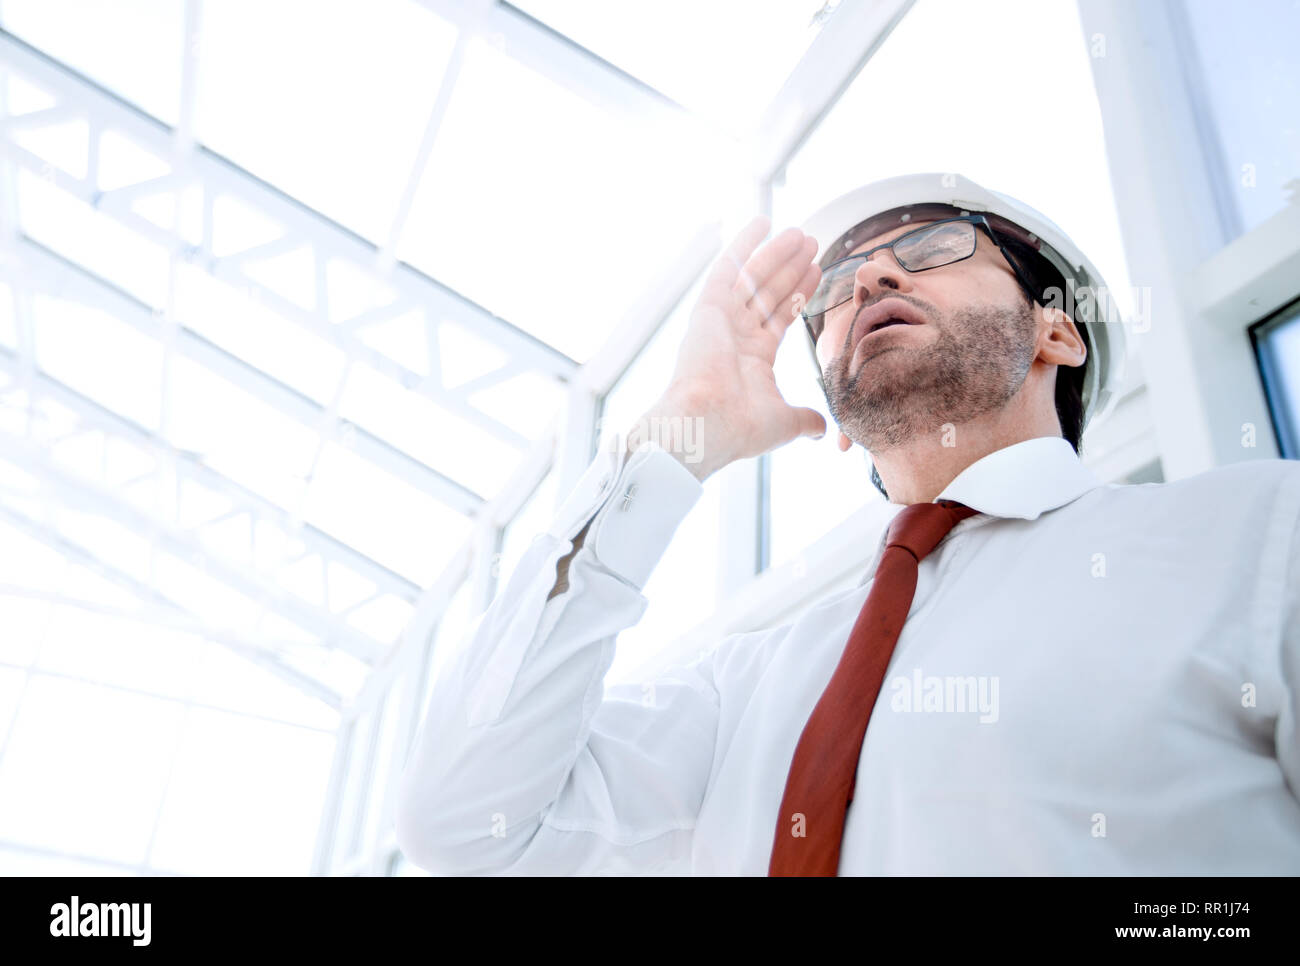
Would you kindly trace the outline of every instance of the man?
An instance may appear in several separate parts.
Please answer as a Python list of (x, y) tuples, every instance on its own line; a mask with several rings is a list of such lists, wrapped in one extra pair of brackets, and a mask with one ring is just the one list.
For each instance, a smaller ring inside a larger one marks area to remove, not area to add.
[[(1104, 485), (1078, 459), (1082, 423), (1114, 403), (1124, 336), (1092, 302), (1059, 296), (1100, 277), (1058, 228), (1027, 207), (961, 179), (922, 175), (872, 184), (835, 201), (807, 223), (814, 236), (789, 228), (755, 251), (769, 224), (756, 218), (711, 270), (665, 393), (630, 433), (596, 461), (549, 531), (536, 540), (436, 687), (400, 786), (397, 841), (413, 862), (445, 874), (677, 873), (767, 875), (950, 874), (1235, 874), (1300, 872), (1300, 465), (1276, 459), (1234, 464), (1169, 484)], [(644, 685), (601, 689), (619, 633), (644, 613), (642, 587), (706, 479), (724, 465), (827, 428), (817, 412), (784, 403), (771, 368), (783, 334), (802, 313), (844, 449), (857, 442), (871, 453), (877, 485), (896, 509), (859, 586), (822, 598), (788, 625), (730, 636), (697, 660)], [(698, 419), (698, 461), (653, 437), (684, 419)]]

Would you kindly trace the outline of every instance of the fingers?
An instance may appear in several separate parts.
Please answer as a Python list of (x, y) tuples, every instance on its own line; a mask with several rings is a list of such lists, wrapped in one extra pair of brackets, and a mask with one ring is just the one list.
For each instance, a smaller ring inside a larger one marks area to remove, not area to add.
[[(773, 278), (770, 289), (774, 293), (779, 293), (777, 308), (761, 323), (780, 336), (797, 319), (821, 280), (821, 269), (815, 264), (804, 264), (802, 257), (790, 260), (778, 275)], [(811, 237), (804, 246), (814, 253), (818, 244)], [(802, 277), (795, 278), (802, 265)]]
[[(775, 274), (793, 257), (798, 255), (806, 237), (799, 229), (791, 227), (776, 235), (744, 265), (733, 288), (734, 295), (744, 304), (759, 295)], [(760, 310), (760, 322), (776, 305), (769, 294), (769, 303)]]
[(852, 440), (847, 435), (840, 431), (838, 441), (838, 447), (843, 453), (852, 447)]
[(794, 227), (788, 228), (771, 239), (754, 254), (755, 249), (770, 227), (770, 218), (761, 214), (752, 218), (717, 260), (706, 282), (701, 298), (716, 305), (737, 300), (748, 309), (748, 323), (759, 326), (769, 326), (779, 337), (798, 316), (820, 281), (820, 270), (812, 261), (819, 246), (816, 240)]
[(813, 409), (792, 407), (791, 410), (795, 418), (797, 435), (819, 438), (825, 434), (827, 427), (826, 420), (820, 413)]
[(702, 296), (716, 302), (728, 300), (734, 291), (742, 269), (752, 252), (770, 229), (770, 218), (761, 214), (754, 217), (741, 231), (716, 261), (705, 284)]

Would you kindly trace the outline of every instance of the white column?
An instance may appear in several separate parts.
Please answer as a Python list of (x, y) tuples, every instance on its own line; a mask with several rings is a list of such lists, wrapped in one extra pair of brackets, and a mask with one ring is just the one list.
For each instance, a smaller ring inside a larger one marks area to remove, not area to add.
[(1212, 120), (1197, 93), (1201, 86), (1179, 45), (1178, 8), (1162, 3), (1133, 3), (1128, 0), (1080, 0), (1079, 9), (1104, 123), (1111, 176), (1132, 282), (1150, 293), (1147, 331), (1129, 325), (1130, 340), (1139, 343), (1166, 480), (1176, 480), (1229, 462), (1278, 455), (1271, 439), (1253, 449), (1242, 446), (1242, 424), (1255, 422), (1261, 439), (1271, 436), (1256, 365), (1245, 327), (1261, 315), (1216, 312), (1197, 291), (1207, 273), (1237, 272), (1228, 287), (1236, 290), (1250, 283), (1248, 264), (1219, 258), (1232, 232), (1222, 209), (1222, 188), (1204, 134)]

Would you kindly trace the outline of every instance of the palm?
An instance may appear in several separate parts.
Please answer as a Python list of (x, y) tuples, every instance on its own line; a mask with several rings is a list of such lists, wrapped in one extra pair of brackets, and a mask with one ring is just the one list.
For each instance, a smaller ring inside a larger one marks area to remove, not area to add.
[(792, 229), (778, 235), (740, 266), (766, 228), (766, 218), (753, 220), (713, 267), (702, 294), (694, 308), (678, 358), (674, 384), (695, 386), (694, 396), (731, 443), (733, 459), (757, 455), (803, 434), (815, 435), (825, 430), (825, 422), (816, 411), (789, 406), (778, 391), (773, 366), (781, 340), (821, 278), (813, 259), (818, 244)]

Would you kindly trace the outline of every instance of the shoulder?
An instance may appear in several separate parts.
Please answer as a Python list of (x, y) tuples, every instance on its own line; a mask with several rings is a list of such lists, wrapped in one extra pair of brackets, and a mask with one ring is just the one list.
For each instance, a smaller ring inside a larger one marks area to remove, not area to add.
[(1219, 489), (1227, 488), (1263, 492), (1300, 486), (1300, 461), (1280, 459), (1257, 459), (1240, 461), (1212, 468), (1195, 475), (1160, 485), (1168, 487)]
[(1285, 506), (1300, 502), (1300, 461), (1277, 459), (1259, 459), (1242, 461), (1213, 468), (1191, 476), (1161, 483), (1122, 484), (1110, 483), (1100, 488), (1108, 499), (1156, 504), (1176, 505), (1195, 513), (1230, 513), (1235, 508), (1255, 510), (1276, 505), (1279, 501)]
[(1237, 485), (1254, 487), (1285, 486), (1300, 486), (1300, 461), (1274, 458), (1239, 461), (1212, 468), (1201, 473), (1163, 485), (1197, 484), (1206, 486), (1225, 485)]
[(1152, 548), (1172, 553), (1174, 547), (1216, 555), (1221, 560), (1254, 560), (1265, 566), (1277, 566), (1295, 551), (1290, 548), (1300, 527), (1300, 462), (1276, 459), (1260, 459), (1223, 465), (1186, 477), (1161, 483), (1106, 483), (1081, 496), (1060, 519), (1063, 525), (1085, 528), (1090, 535), (1124, 535), (1149, 543)]

